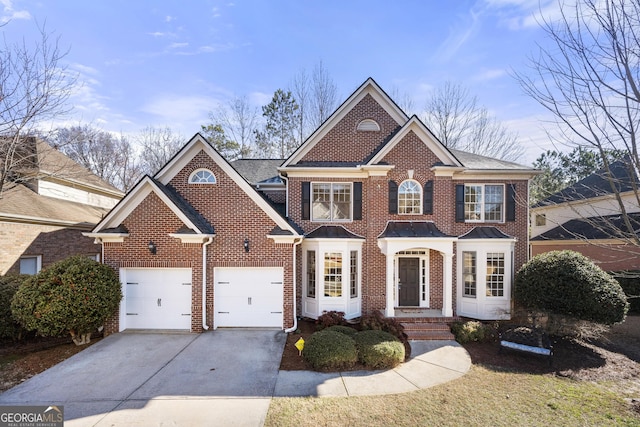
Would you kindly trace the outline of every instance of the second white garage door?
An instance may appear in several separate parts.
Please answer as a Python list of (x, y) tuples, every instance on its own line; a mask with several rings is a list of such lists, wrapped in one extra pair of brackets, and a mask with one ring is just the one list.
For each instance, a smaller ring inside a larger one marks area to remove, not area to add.
[(215, 321), (216, 327), (272, 327), (283, 328), (283, 268), (214, 268), (214, 275), (215, 286), (214, 295), (215, 301), (214, 305)]

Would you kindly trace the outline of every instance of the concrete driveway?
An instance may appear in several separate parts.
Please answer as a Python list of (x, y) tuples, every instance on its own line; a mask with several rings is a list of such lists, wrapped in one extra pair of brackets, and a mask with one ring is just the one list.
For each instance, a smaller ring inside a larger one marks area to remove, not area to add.
[(0, 405), (64, 405), (65, 426), (160, 425), (223, 425), (252, 426), (263, 425), (276, 382), (286, 336), (282, 331), (266, 330), (236, 329), (194, 334), (124, 333), (112, 335), (61, 363), (0, 395)]

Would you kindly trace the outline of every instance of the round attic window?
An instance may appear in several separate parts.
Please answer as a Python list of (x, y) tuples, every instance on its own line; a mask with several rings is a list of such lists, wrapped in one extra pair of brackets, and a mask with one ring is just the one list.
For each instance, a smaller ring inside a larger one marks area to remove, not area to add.
[(216, 179), (212, 172), (206, 169), (199, 169), (191, 173), (189, 180), (189, 184), (216, 184)]
[(359, 131), (380, 131), (380, 127), (378, 123), (375, 120), (371, 119), (365, 119), (361, 121), (360, 121), (357, 127), (358, 132)]

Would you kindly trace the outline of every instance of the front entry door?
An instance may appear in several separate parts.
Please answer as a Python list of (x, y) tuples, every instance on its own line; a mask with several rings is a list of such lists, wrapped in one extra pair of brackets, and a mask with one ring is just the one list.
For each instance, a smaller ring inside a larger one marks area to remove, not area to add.
[(419, 306), (419, 278), (420, 262), (419, 258), (399, 258), (399, 306)]

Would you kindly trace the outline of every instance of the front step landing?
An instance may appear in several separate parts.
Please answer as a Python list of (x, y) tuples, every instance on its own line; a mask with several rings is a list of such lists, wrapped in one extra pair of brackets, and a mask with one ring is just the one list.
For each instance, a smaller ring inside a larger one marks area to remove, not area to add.
[(421, 322), (417, 323), (401, 322), (402, 326), (404, 327), (404, 331), (408, 338), (408, 340), (455, 340), (455, 336), (451, 333), (450, 328), (446, 323), (436, 322)]

